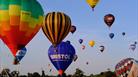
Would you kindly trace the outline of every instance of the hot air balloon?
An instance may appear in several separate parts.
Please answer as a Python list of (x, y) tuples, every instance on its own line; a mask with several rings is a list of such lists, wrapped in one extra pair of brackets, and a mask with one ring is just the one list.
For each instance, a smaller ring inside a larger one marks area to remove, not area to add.
[(53, 70), (51, 69), (48, 71), (51, 72)]
[(104, 21), (110, 29), (110, 27), (111, 27), (115, 20), (115, 19), (114, 15), (110, 14), (108, 14), (104, 16)]
[(114, 33), (110, 33), (109, 36), (111, 39), (114, 37)]
[(70, 31), (72, 34), (76, 31), (76, 26), (72, 25)]
[(135, 41), (134, 44), (137, 44), (137, 41)]
[(83, 39), (79, 39), (79, 43), (82, 44), (83, 43)]
[(70, 17), (63, 13), (59, 12), (50, 12), (52, 13), (48, 13), (45, 18), (45, 24), (42, 28), (43, 32), (49, 40), (54, 46), (58, 45), (68, 34), (70, 31), (71, 25), (71, 21)]
[(85, 49), (85, 45), (82, 45), (82, 50), (84, 50)]
[(115, 67), (115, 72), (117, 77), (137, 77), (138, 75), (138, 65), (137, 61), (132, 58), (126, 58), (122, 60), (118, 63), (117, 64)]
[(74, 55), (74, 60), (73, 58), (74, 62), (78, 59), (78, 56), (76, 55)]
[(131, 44), (130, 47), (130, 49), (134, 51), (136, 48), (136, 44)]
[(91, 40), (89, 43), (89, 44), (92, 48), (95, 44), (95, 41)]
[(39, 30), (41, 27), (43, 23), (43, 13), (44, 13), (42, 8), (40, 4), (39, 4), (37, 0), (0, 0), (0, 6), (1, 4), (0, 9), (0, 36), (3, 41), (8, 47), (11, 51), (14, 57), (15, 56), (16, 56), (17, 51), (25, 47), (31, 40), (36, 34)]
[(15, 65), (19, 64), (19, 63), (25, 55), (27, 51), (28, 50), (24, 47), (25, 48), (21, 48), (21, 49), (17, 51), (14, 61), (13, 65), (14, 64)]
[(64, 72), (72, 62), (74, 60), (75, 50), (73, 46), (69, 43), (65, 42), (61, 42), (61, 43), (57, 45), (57, 50), (55, 53), (55, 48), (52, 44), (50, 47), (48, 51), (48, 55), (50, 60), (51, 60), (52, 63), (58, 71), (61, 76), (62, 76), (62, 75)]
[(105, 48), (102, 44), (100, 47), (100, 51), (102, 52), (106, 49)]
[(122, 34), (124, 37), (126, 33), (124, 32), (122, 32)]
[(92, 9), (94, 11), (95, 6), (96, 6), (99, 1), (100, 0), (86, 0), (86, 1)]
[(90, 64), (88, 63), (90, 62), (86, 62), (86, 65)]
[(70, 44), (70, 41), (69, 40), (65, 41)]

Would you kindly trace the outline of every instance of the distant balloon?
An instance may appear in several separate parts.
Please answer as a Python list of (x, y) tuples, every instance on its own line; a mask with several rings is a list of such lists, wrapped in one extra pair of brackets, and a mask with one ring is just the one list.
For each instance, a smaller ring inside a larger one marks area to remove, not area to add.
[(136, 44), (131, 44), (130, 47), (130, 49), (134, 51), (136, 48)]
[(79, 39), (79, 43), (82, 44), (83, 43), (83, 39)]
[(115, 67), (115, 72), (117, 76), (118, 77), (137, 77), (138, 75), (138, 65), (137, 61), (132, 58), (126, 58), (122, 60), (118, 63), (117, 64)]
[(111, 39), (114, 37), (114, 33), (110, 33), (109, 36)]
[(104, 21), (110, 29), (110, 27), (111, 27), (115, 20), (115, 18), (112, 14), (108, 14), (104, 16)]
[(73, 34), (76, 30), (76, 26), (71, 26), (70, 32)]
[(71, 25), (71, 20), (69, 16), (61, 12), (50, 12), (52, 13), (48, 13), (45, 18), (45, 24), (42, 28), (43, 32), (45, 35), (49, 40), (52, 44), (52, 45), (56, 46), (57, 45), (67, 36), (70, 31)]
[(122, 34), (124, 37), (126, 33), (124, 32), (122, 32)]
[(102, 44), (100, 47), (100, 51), (103, 52), (105, 48)]
[(95, 41), (91, 40), (90, 42), (89, 40), (89, 44), (92, 48), (95, 44)]
[(85, 49), (85, 45), (82, 45), (82, 50), (84, 50)]
[(95, 6), (96, 6), (99, 1), (100, 0), (86, 0), (86, 1), (92, 9), (94, 11)]
[(50, 64), (48, 64), (48, 67), (50, 67)]
[(137, 41), (135, 41), (134, 44), (137, 44)]
[(74, 55), (74, 60), (73, 58), (74, 62), (78, 59), (78, 56), (76, 55)]
[(16, 65), (19, 64), (19, 63), (25, 55), (27, 51), (28, 50), (24, 47), (25, 48), (21, 48), (21, 49), (17, 51), (14, 61), (15, 66)]
[(86, 65), (90, 64), (88, 63), (90, 62), (86, 62)]
[(70, 41), (69, 40), (65, 41), (69, 44), (70, 44)]
[(61, 42), (61, 43), (57, 45), (56, 49), (58, 50), (56, 51), (55, 52), (55, 48), (52, 44), (50, 47), (48, 51), (48, 55), (50, 60), (51, 60), (52, 63), (58, 71), (61, 76), (64, 72), (72, 62), (74, 58), (75, 52), (75, 51), (74, 47), (70, 44), (66, 42)]
[(49, 72), (52, 72), (52, 69), (50, 69)]

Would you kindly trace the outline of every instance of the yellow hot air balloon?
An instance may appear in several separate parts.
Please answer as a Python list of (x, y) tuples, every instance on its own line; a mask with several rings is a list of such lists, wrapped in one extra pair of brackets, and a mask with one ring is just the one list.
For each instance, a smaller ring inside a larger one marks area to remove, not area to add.
[(92, 48), (95, 44), (95, 41), (91, 40), (89, 43), (89, 44)]
[(85, 1), (89, 4), (93, 11), (94, 11), (95, 6), (96, 6), (99, 1), (100, 0), (87, 0)]
[(45, 24), (42, 28), (42, 29), (44, 33), (51, 43), (55, 46), (59, 44), (68, 34), (70, 32), (71, 24), (71, 20), (69, 16), (61, 12), (50, 12), (52, 13), (48, 13), (45, 18)]

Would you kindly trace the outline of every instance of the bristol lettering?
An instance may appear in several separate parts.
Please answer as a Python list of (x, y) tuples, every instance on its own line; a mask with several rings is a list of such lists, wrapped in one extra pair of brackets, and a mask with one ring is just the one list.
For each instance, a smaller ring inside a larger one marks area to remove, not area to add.
[(50, 55), (51, 59), (56, 59), (65, 60), (69, 60), (70, 59), (70, 55), (66, 54), (52, 54), (54, 55)]

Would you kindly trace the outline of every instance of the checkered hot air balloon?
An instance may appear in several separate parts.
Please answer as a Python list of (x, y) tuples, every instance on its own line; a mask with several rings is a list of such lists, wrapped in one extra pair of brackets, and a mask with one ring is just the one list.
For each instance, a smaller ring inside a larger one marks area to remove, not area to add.
[(8, 47), (11, 51), (14, 56), (16, 56), (17, 51), (20, 50), (20, 49), (25, 47), (36, 34), (39, 30), (42, 25), (43, 21), (43, 13), (44, 13), (42, 8), (40, 4), (36, 1), (38, 0), (0, 0), (0, 36), (3, 41)]
[[(138, 63), (136, 62), (137, 61), (132, 58), (127, 58), (122, 60), (118, 63), (117, 64), (115, 67), (115, 70), (117, 77), (137, 77), (138, 75)], [(132, 74), (132, 72), (133, 72), (133, 73)]]

